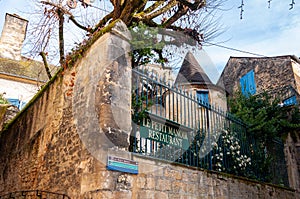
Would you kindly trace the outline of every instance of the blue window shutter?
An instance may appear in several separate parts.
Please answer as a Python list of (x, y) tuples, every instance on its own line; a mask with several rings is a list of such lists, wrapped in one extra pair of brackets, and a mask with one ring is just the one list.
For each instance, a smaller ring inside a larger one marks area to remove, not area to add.
[(20, 103), (18, 99), (8, 98), (7, 101), (8, 99), (9, 103), (19, 108)]
[(283, 104), (284, 106), (295, 105), (297, 104), (297, 100), (295, 95), (293, 96), (288, 98), (283, 101)]
[(19, 108), (20, 109), (22, 109), (26, 104), (26, 102), (23, 102), (18, 99), (10, 98), (7, 99), (9, 103)]
[(252, 70), (250, 71), (242, 77), (241, 76), (240, 82), (241, 90), (243, 95), (248, 96), (249, 94), (252, 95), (256, 93), (256, 85), (254, 77), (254, 70)]
[(197, 99), (199, 103), (206, 104), (210, 104), (209, 101), (209, 92), (207, 91), (197, 91)]

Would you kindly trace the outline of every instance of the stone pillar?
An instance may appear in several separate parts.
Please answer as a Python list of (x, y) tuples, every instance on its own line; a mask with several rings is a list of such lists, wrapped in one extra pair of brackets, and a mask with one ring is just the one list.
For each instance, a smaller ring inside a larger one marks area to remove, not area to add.
[(14, 15), (6, 13), (5, 21), (0, 40), (0, 57), (13, 59), (16, 60), (20, 60), (21, 58), (21, 50), (25, 39), (28, 21), (14, 14)]
[(80, 61), (76, 67), (76, 77), (74, 89), (73, 106), (74, 117), (78, 132), (82, 141), (91, 154), (102, 161), (102, 157), (98, 157), (100, 151), (106, 151), (110, 148), (116, 148), (127, 150), (129, 145), (129, 138), (131, 130), (131, 58), (129, 54), (130, 50), (130, 46), (129, 42), (131, 35), (126, 26), (122, 21), (117, 21), (111, 31), (105, 34), (97, 41), (91, 47), (84, 58)]

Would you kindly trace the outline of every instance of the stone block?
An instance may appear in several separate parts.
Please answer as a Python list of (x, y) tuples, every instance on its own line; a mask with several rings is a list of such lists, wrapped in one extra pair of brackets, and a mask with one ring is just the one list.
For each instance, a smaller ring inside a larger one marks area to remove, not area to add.
[(172, 180), (181, 180), (182, 178), (182, 172), (172, 169), (171, 170), (168, 166), (164, 171), (164, 176), (171, 179)]
[(171, 182), (168, 180), (164, 179), (160, 179), (158, 178), (156, 182), (156, 188), (154, 189), (161, 191), (167, 191), (171, 190)]
[(156, 199), (155, 196), (155, 192), (152, 190), (142, 190), (140, 191), (139, 191), (137, 195), (138, 195), (137, 199)]
[(169, 197), (168, 198), (168, 193), (166, 192), (155, 192), (154, 197), (157, 199), (168, 199)]
[(142, 189), (146, 188), (146, 178), (142, 176), (138, 176), (136, 180), (136, 184), (137, 188), (141, 188)]
[(155, 188), (155, 183), (156, 185), (155, 180), (155, 178), (151, 177), (147, 177), (146, 180), (146, 184), (145, 188), (147, 189), (154, 190)]

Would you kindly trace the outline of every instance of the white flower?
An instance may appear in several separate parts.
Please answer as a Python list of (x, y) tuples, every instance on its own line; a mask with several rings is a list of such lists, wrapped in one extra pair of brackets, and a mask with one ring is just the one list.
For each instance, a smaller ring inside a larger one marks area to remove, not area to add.
[(211, 144), (215, 147), (218, 147), (218, 144), (215, 142), (214, 142)]

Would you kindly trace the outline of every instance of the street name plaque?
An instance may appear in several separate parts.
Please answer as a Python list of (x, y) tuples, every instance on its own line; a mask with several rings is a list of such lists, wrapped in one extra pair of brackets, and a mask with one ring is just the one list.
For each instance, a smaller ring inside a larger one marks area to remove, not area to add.
[(138, 162), (122, 158), (113, 156), (108, 156), (107, 167), (107, 169), (111, 170), (118, 171), (135, 174), (138, 174)]

